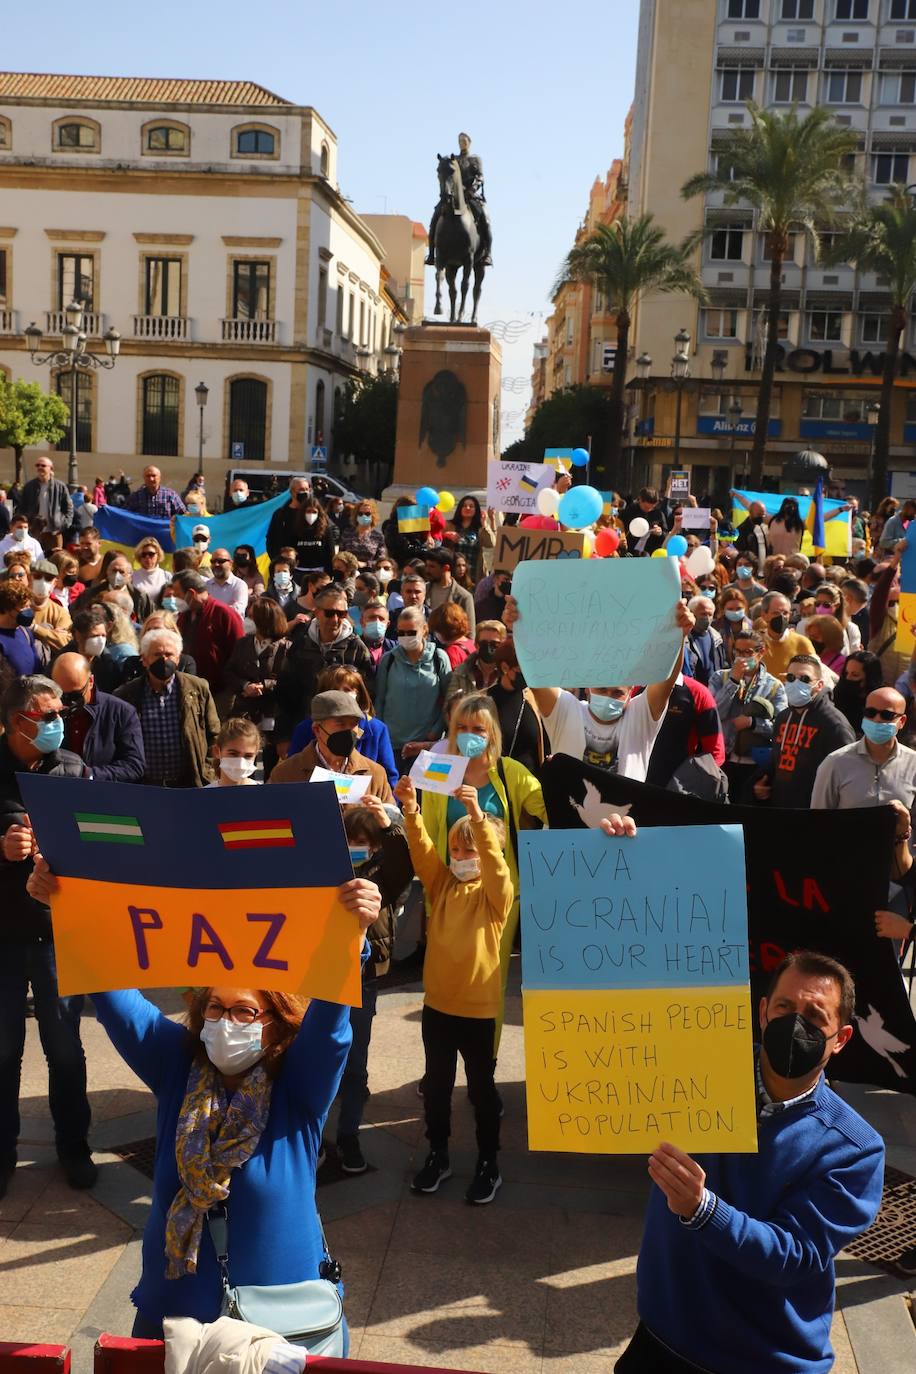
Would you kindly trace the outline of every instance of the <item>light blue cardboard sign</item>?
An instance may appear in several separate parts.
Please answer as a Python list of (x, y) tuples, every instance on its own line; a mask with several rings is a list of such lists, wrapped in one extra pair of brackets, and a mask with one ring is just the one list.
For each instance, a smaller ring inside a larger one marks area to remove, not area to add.
[(513, 630), (517, 655), (529, 687), (604, 687), (647, 684), (667, 679), (684, 640), (673, 616), (681, 592), (677, 559), (652, 559), (600, 559), (533, 561), (521, 562), (513, 572), (512, 593), (517, 600), (520, 617)]
[(525, 989), (612, 989), (740, 986), (749, 979), (745, 864), (743, 830), (738, 824), (682, 827), (643, 827), (635, 838), (615, 839), (593, 830), (519, 832), (523, 985)]

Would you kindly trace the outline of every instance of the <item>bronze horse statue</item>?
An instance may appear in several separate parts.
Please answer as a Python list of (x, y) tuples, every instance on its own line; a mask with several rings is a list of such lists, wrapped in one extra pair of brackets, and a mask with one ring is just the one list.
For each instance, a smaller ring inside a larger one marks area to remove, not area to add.
[[(441, 293), (443, 274), (447, 280), (450, 300), (450, 323), (463, 323), (471, 269), (474, 273), (471, 323), (476, 325), (481, 288), (486, 269), (482, 261), (485, 253), (474, 217), (466, 201), (460, 167), (455, 159), (438, 155), (438, 173), (442, 208), (436, 227), (434, 247), (436, 278), (435, 316), (442, 315)], [(456, 280), (459, 269), (462, 273), (459, 304), (456, 317)]]

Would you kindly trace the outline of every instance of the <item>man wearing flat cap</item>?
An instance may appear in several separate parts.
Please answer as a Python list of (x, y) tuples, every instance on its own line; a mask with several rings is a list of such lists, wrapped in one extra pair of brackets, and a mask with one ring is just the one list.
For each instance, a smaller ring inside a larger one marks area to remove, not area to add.
[(282, 761), (272, 771), (269, 783), (309, 781), (316, 767), (347, 775), (370, 775), (367, 795), (378, 797), (384, 804), (395, 805), (385, 769), (363, 756), (357, 747), (365, 714), (354, 695), (339, 689), (316, 694), (312, 699), (311, 714), (314, 739), (304, 750)]

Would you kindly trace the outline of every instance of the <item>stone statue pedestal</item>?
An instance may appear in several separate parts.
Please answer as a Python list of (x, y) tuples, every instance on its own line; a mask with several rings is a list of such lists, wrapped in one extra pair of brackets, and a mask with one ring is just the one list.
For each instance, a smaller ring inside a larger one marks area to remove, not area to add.
[(458, 500), (465, 491), (486, 491), (488, 463), (500, 457), (501, 347), (488, 330), (474, 326), (426, 323), (408, 328), (403, 336), (393, 482), (383, 495), (391, 501), (424, 485), (451, 490)]

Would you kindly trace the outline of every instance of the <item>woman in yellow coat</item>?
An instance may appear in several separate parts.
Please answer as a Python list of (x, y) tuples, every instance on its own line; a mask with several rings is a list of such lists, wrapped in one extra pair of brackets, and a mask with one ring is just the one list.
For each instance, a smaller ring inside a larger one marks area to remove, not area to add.
[[(502, 988), (505, 993), (509, 962), (519, 919), (519, 878), (517, 856), (517, 833), (535, 819), (547, 825), (547, 817), (540, 783), (528, 769), (511, 758), (502, 758), (502, 739), (497, 710), (492, 698), (484, 693), (474, 693), (462, 699), (450, 714), (448, 753), (464, 755), (469, 760), (464, 781), (477, 789), (480, 809), (503, 820), (507, 837), (506, 858), (516, 896), (509, 918), (502, 932), (501, 947)], [(448, 862), (448, 835), (451, 824), (465, 814), (464, 806), (453, 797), (424, 790), (421, 810), (428, 835), (443, 861)], [(498, 1019), (497, 1036), (501, 1025), (501, 1015)]]

